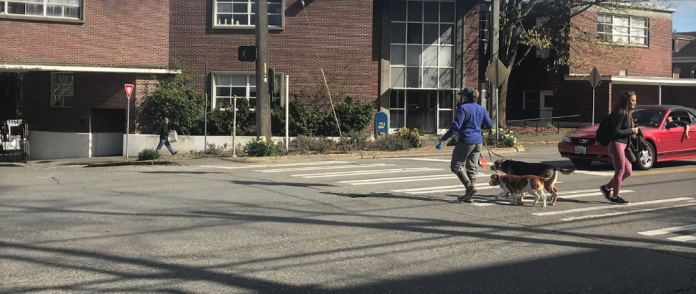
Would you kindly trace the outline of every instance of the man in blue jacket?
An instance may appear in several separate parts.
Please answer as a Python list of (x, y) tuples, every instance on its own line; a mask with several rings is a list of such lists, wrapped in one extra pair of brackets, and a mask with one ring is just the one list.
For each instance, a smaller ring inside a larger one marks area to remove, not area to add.
[(440, 143), (447, 140), (456, 133), (458, 134), (458, 141), (453, 151), (451, 163), (451, 171), (456, 174), (466, 189), (465, 195), (457, 197), (460, 202), (473, 203), (473, 195), (477, 192), (475, 188), (478, 162), (482, 148), (483, 139), (481, 129), (482, 123), (485, 128), (491, 128), (492, 122), (485, 109), (477, 103), (479, 95), (477, 91), (470, 87), (466, 87), (459, 92), (458, 95), (463, 95), (465, 100), (457, 105), (457, 112), (451, 127), (443, 137), (439, 138)]

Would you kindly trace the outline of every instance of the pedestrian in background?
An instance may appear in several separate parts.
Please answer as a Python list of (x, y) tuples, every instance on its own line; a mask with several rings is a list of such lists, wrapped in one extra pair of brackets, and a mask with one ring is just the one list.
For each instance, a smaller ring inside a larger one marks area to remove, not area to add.
[(477, 191), (475, 187), (476, 182), (477, 168), (483, 141), (481, 129), (482, 123), (485, 128), (491, 128), (492, 122), (485, 109), (477, 103), (479, 92), (470, 87), (466, 87), (457, 94), (463, 96), (464, 100), (457, 105), (457, 112), (453, 122), (450, 128), (444, 136), (438, 139), (440, 144), (448, 139), (456, 133), (458, 136), (458, 141), (453, 151), (450, 168), (452, 172), (456, 174), (466, 189), (465, 195), (457, 197), (460, 202), (473, 203), (473, 196)]
[(169, 121), (168, 118), (165, 118), (165, 121), (162, 126), (160, 132), (160, 142), (156, 150), (159, 151), (162, 147), (163, 145), (167, 145), (166, 146), (172, 155), (176, 155), (179, 151), (174, 151), (169, 141), (169, 136), (171, 132), (169, 129), (168, 125)]
[[(630, 202), (620, 197), (620, 189), (623, 181), (632, 174), (632, 166), (625, 154), (628, 140), (632, 134), (636, 134), (640, 131), (634, 124), (631, 112), (635, 107), (637, 98), (635, 91), (624, 91), (619, 101), (610, 114), (612, 129), (612, 138), (608, 146), (608, 152), (615, 170), (614, 176), (606, 185), (600, 186), (600, 190), (606, 199), (614, 203), (625, 204)], [(613, 196), (609, 195), (613, 192)]]

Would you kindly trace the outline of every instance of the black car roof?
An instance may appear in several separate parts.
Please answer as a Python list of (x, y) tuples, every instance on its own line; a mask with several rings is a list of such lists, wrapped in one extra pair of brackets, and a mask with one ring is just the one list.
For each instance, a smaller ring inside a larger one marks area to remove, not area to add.
[(678, 110), (687, 110), (691, 112), (696, 115), (696, 109), (679, 105), (666, 105), (662, 104), (664, 105), (637, 105), (636, 108), (661, 108), (666, 109), (671, 111)]

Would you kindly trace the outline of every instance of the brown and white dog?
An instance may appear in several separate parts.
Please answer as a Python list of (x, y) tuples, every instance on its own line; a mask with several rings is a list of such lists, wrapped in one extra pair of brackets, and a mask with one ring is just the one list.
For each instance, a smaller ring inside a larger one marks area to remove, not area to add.
[(495, 197), (496, 199), (509, 193), (512, 197), (512, 204), (517, 205), (517, 194), (528, 193), (534, 195), (536, 198), (534, 202), (534, 207), (540, 199), (543, 199), (543, 207), (547, 207), (547, 201), (543, 190), (548, 190), (548, 186), (552, 183), (551, 179), (530, 175), (523, 176), (491, 174), (489, 186), (499, 186), (503, 191)]
[[(528, 163), (520, 161), (516, 161), (502, 158), (497, 159), (491, 167), (493, 170), (502, 172), (508, 175), (532, 175), (550, 179), (551, 183), (544, 188), (552, 195), (552, 199), (551, 206), (555, 205), (558, 195), (558, 191), (554, 186), (558, 175), (558, 171), (565, 175), (570, 175), (577, 169), (573, 168), (567, 169), (552, 166), (548, 164), (540, 163)], [(522, 199), (524, 196), (522, 193)]]

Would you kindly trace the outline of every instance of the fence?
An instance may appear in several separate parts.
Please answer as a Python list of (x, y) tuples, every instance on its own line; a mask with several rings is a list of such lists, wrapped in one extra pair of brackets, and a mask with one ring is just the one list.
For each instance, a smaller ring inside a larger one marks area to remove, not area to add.
[(543, 118), (524, 119), (520, 120), (506, 120), (506, 127), (509, 127), (511, 122), (523, 122), (523, 127), (527, 127), (527, 122), (533, 122), (536, 129), (537, 135), (539, 132), (538, 130), (540, 121), (549, 121), (553, 126), (554, 120), (556, 123), (556, 128), (558, 133), (560, 133), (560, 127), (561, 119), (573, 118), (577, 117), (577, 127), (580, 128), (581, 122), (580, 115), (571, 115), (567, 116), (562, 116)]

